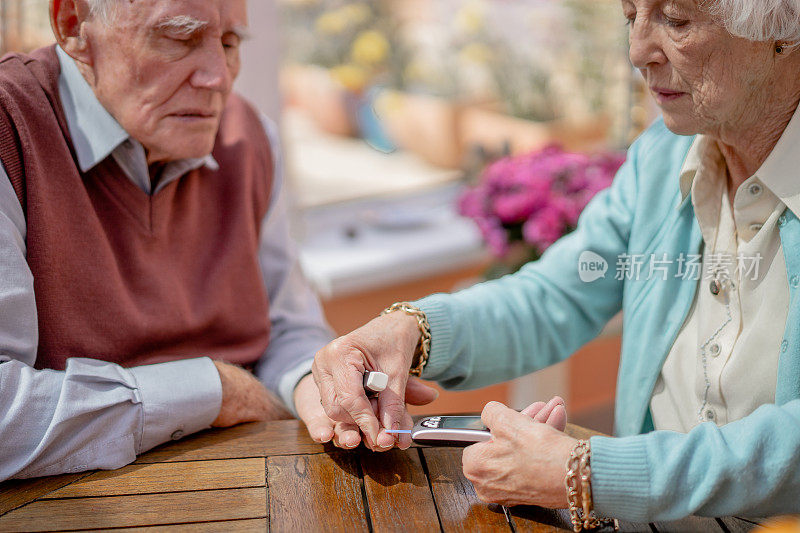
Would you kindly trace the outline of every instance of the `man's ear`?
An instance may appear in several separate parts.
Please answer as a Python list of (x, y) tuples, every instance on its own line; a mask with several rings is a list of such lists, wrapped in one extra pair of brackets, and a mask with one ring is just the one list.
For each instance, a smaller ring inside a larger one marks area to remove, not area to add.
[(86, 0), (50, 0), (50, 18), (52, 29), (58, 44), (71, 56), (78, 61), (89, 64), (90, 60), (89, 46), (86, 38), (84, 25), (90, 15), (90, 10)]

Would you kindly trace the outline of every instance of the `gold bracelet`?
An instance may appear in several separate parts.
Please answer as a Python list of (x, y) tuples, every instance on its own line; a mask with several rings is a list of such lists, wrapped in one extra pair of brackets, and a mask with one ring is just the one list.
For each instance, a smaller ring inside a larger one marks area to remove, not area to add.
[(411, 316), (417, 319), (421, 334), (420, 341), (415, 350), (409, 374), (420, 377), (424, 368), (427, 364), (430, 352), (431, 338), (430, 326), (428, 322), (427, 317), (423, 311), (407, 302), (398, 302), (393, 304), (384, 310), (381, 315), (385, 315), (395, 311), (402, 311)]
[(573, 528), (575, 532), (613, 525), (615, 530), (619, 528), (615, 519), (598, 519), (594, 512), (591, 488), (591, 450), (588, 440), (579, 440), (573, 448), (566, 464), (567, 473), (565, 479), (565, 484), (569, 506), (569, 510)]

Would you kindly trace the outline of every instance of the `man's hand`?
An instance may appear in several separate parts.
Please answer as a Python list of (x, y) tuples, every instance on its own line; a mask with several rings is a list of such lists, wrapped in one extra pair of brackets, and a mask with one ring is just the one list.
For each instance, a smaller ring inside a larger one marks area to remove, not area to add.
[(227, 427), (246, 422), (268, 420), (289, 419), (293, 418), (280, 400), (265, 389), (259, 380), (249, 372), (237, 366), (222, 362), (213, 361), (220, 375), (222, 387), (222, 403), (219, 415), (212, 424), (213, 427)]
[[(506, 505), (535, 505), (553, 508), (566, 508), (568, 504), (564, 482), (566, 474), (566, 463), (573, 447), (577, 441), (547, 423), (538, 423), (529, 414), (516, 411), (496, 402), (489, 402), (482, 411), (482, 421), (490, 430), (493, 436), (490, 441), (476, 444), (465, 448), (462, 459), (464, 475), (473, 483), (478, 497), (485, 502)], [(558, 410), (563, 410), (563, 403), (552, 407), (550, 417)], [(566, 424), (566, 414), (564, 410), (564, 424)]]
[[(394, 312), (374, 319), (364, 326), (334, 341), (317, 353), (312, 369), (326, 415), (332, 420), (358, 427), (365, 436), (366, 443), (372, 450), (387, 450), (398, 444), (402, 449), (410, 446), (411, 440), (408, 434), (393, 435), (380, 431), (382, 429), (412, 429), (412, 420), (406, 410), (406, 402), (416, 405), (423, 405), (435, 400), (437, 392), (418, 381), (408, 381), (408, 374), (415, 349), (420, 339), (419, 325), (416, 319), (402, 312)], [(365, 370), (376, 370), (387, 374), (389, 379), (387, 388), (379, 394), (377, 401), (370, 401), (363, 388), (363, 374)]]

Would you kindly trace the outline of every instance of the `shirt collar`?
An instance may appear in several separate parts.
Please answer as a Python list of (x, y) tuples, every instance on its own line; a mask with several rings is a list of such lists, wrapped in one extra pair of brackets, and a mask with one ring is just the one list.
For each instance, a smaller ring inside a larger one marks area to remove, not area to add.
[(61, 47), (56, 47), (61, 70), (59, 81), (59, 91), (68, 127), (81, 171), (86, 172), (108, 157), (117, 147), (129, 138), (128, 134), (102, 105), (96, 97), (92, 89), (78, 69), (74, 61)]
[[(795, 215), (800, 216), (800, 149), (800, 106), (797, 107), (792, 118), (782, 134), (778, 142), (754, 176), (768, 187)], [(702, 135), (697, 135), (688, 152), (680, 173), (681, 206), (691, 192), (694, 179), (702, 162), (704, 144), (707, 139)]]
[(683, 203), (690, 194), (695, 177), (702, 161), (702, 150), (705, 140), (702, 135), (697, 135), (694, 139), (686, 156), (680, 172), (680, 181), (681, 203)]
[[(128, 150), (133, 146), (139, 145), (102, 105), (72, 59), (61, 47), (57, 45), (56, 50), (61, 70), (59, 81), (59, 92), (66, 120), (81, 171), (86, 172), (96, 166), (110, 155), (114, 154), (119, 163), (122, 152), (116, 153), (125, 142)], [(220, 168), (211, 154), (201, 158), (170, 162), (168, 174), (171, 179), (165, 179), (160, 183), (159, 189), (188, 171), (204, 166), (212, 170)], [(146, 160), (137, 165), (122, 164), (123, 169), (133, 181), (149, 192), (149, 179), (138, 179), (132, 173), (134, 168), (143, 169), (146, 173)], [(144, 158), (144, 149), (140, 153)]]

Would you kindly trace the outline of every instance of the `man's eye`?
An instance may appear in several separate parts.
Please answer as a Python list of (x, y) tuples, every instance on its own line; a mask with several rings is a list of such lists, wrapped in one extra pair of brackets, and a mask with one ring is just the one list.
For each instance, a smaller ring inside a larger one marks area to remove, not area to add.
[(634, 14), (630, 15), (625, 15), (625, 22), (626, 26), (631, 26), (634, 24), (636, 16), (637, 15)]
[(222, 44), (225, 49), (233, 50), (238, 48), (240, 44), (240, 39), (235, 36), (229, 36), (231, 37), (226, 37), (222, 39)]

